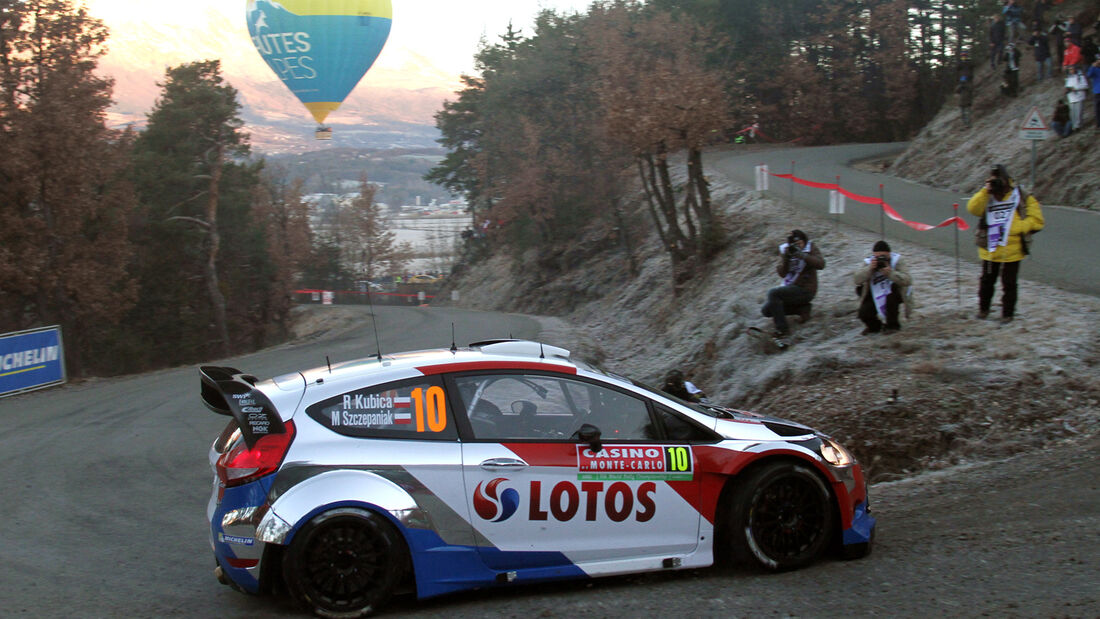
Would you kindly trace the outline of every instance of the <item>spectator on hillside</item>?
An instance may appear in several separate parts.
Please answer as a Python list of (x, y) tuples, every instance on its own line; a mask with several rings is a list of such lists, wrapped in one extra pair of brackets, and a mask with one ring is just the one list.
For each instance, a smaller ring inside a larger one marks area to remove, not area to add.
[(1081, 49), (1073, 40), (1069, 35), (1065, 35), (1064, 42), (1065, 51), (1063, 56), (1062, 67), (1063, 71), (1068, 72), (1069, 68), (1079, 65), (1082, 60)]
[(1066, 25), (1064, 21), (1060, 19), (1056, 19), (1048, 31), (1049, 39), (1054, 41), (1055, 46), (1054, 61), (1054, 69), (1055, 73), (1060, 74), (1065, 50)]
[(956, 77), (957, 81), (961, 81), (965, 77), (968, 81), (972, 81), (973, 77), (973, 63), (970, 57), (969, 51), (964, 49), (960, 51), (958, 61), (956, 65)]
[[(895, 332), (901, 328), (899, 320), (899, 309), (901, 304), (906, 302), (908, 289), (913, 281), (899, 254), (892, 252), (887, 241), (880, 240), (874, 244), (871, 255), (863, 261), (864, 265), (854, 273), (854, 280), (861, 298), (858, 313), (859, 318), (865, 325), (862, 335), (868, 335), (882, 331), (886, 333)], [(907, 318), (909, 312), (907, 303)]]
[(1007, 43), (1012, 44), (1016, 43), (1023, 36), (1023, 10), (1021, 5), (1014, 0), (1007, 0), (1002, 12), (1005, 17), (1005, 21), (1007, 36)]
[(790, 331), (786, 315), (791, 314), (798, 314), (804, 322), (810, 318), (812, 310), (812, 301), (817, 291), (817, 271), (825, 268), (825, 261), (818, 247), (809, 241), (806, 233), (796, 229), (787, 237), (787, 241), (779, 246), (779, 260), (776, 267), (777, 273), (782, 279), (781, 286), (768, 290), (766, 302), (761, 309), (762, 315), (773, 319), (775, 326), (775, 336), (780, 339), (788, 337)]
[(1070, 110), (1064, 98), (1059, 98), (1057, 102), (1053, 113), (1051, 127), (1054, 132), (1062, 138), (1066, 137), (1071, 134), (1072, 127), (1070, 119)]
[(991, 21), (989, 36), (990, 36), (990, 60), (991, 68), (995, 70), (1003, 55), (1006, 36), (1006, 28), (1003, 14), (998, 14), (993, 17)]
[(1070, 69), (1065, 81), (1066, 95), (1069, 104), (1072, 128), (1071, 131), (1076, 131), (1080, 129), (1082, 124), (1082, 116), (1084, 104), (1089, 88), (1088, 81), (1079, 66), (1073, 65)]
[(683, 372), (678, 369), (672, 369), (666, 376), (661, 388), (662, 391), (685, 401), (692, 402), (700, 401), (693, 396), (687, 387)]
[(1048, 37), (1038, 26), (1033, 32), (1028, 44), (1033, 47), (1037, 70), (1037, 81), (1041, 81), (1047, 77), (1051, 77), (1051, 65), (1052, 63)]
[(1082, 42), (1082, 27), (1075, 16), (1071, 15), (1066, 22), (1066, 26), (1067, 34), (1076, 46), (1081, 46)]
[(1004, 78), (1002, 85), (1002, 93), (1010, 97), (1017, 97), (1019, 90), (1019, 64), (1021, 56), (1020, 52), (1014, 44), (1010, 43), (1006, 46), (1004, 55), (1005, 65), (1003, 74)]
[(973, 82), (965, 76), (962, 76), (956, 88), (956, 92), (959, 98), (960, 116), (965, 127), (971, 127), (971, 110), (973, 102)]
[(1030, 234), (1042, 230), (1044, 221), (1039, 202), (1018, 187), (1002, 165), (995, 165), (983, 188), (971, 197), (967, 205), (968, 213), (981, 218), (975, 232), (982, 266), (979, 290), (979, 304), (978, 319), (986, 319), (990, 313), (997, 279), (1002, 279), (1002, 324), (1013, 321), (1017, 300), (1017, 282), (1020, 263), (1028, 252), (1027, 239)]
[(1094, 101), (1094, 108), (1097, 128), (1100, 129), (1100, 58), (1096, 58), (1087, 71), (1087, 77), (1091, 82)]

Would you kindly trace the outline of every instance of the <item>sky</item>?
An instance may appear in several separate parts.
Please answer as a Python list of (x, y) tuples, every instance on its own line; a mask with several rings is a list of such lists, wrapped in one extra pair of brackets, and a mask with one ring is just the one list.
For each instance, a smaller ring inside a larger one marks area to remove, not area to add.
[[(426, 80), (435, 81), (451, 75), (451, 84), (456, 84), (458, 75), (473, 72), (473, 57), (483, 36), (492, 41), (507, 28), (509, 22), (528, 35), (536, 14), (542, 9), (570, 12), (585, 10), (591, 0), (479, 0), (475, 2), (452, 0), (393, 0), (394, 19), (389, 40), (374, 66), (380, 69), (407, 70), (412, 57), (425, 60), (437, 70)], [(240, 50), (251, 46), (244, 21), (246, 0), (182, 0), (172, 3), (153, 0), (84, 0), (91, 13), (105, 22), (117, 40), (111, 47), (114, 54), (128, 53), (130, 48), (123, 41), (137, 36), (145, 28), (174, 31), (176, 40), (163, 49), (163, 65), (205, 59), (213, 49), (225, 48), (224, 63), (227, 73), (233, 73), (233, 62), (251, 62)], [(179, 57), (188, 48), (202, 49), (203, 54), (194, 58)], [(239, 27), (239, 39), (231, 35), (232, 27)], [(253, 51), (256, 67), (265, 67)], [(145, 58), (152, 63), (161, 59)]]

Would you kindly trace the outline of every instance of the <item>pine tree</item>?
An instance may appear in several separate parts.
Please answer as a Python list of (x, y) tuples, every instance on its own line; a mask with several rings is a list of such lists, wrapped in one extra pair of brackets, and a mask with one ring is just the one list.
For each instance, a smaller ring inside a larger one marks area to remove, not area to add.
[[(166, 329), (176, 329), (176, 340), (194, 336), (212, 322), (214, 349), (220, 355), (228, 355), (232, 350), (225, 294), (220, 281), (223, 228), (218, 223), (223, 194), (228, 193), (222, 182), (227, 175), (251, 188), (259, 179), (255, 174), (233, 174), (235, 159), (248, 154), (247, 135), (241, 131), (236, 89), (223, 81), (218, 60), (189, 63), (168, 69), (161, 96), (149, 116), (148, 127), (137, 140), (135, 167), (147, 219), (143, 237), (150, 243), (144, 247), (143, 258), (149, 258), (142, 281), (148, 289), (185, 283), (159, 280), (165, 273), (148, 270), (148, 264), (166, 260), (185, 282), (201, 280), (207, 307), (195, 307), (193, 290), (181, 296), (168, 288), (149, 292), (168, 303), (151, 311), (158, 312), (181, 310), (181, 316), (174, 326), (169, 315), (154, 322)], [(250, 188), (238, 196), (238, 208), (247, 208), (251, 195)]]
[(127, 220), (136, 203), (126, 172), (131, 135), (107, 129), (104, 115), (110, 103), (112, 82), (93, 73), (108, 35), (103, 25), (67, 0), (0, 0), (0, 331), (56, 324), (62, 325), (69, 375), (80, 375), (100, 365), (94, 353), (112, 339), (113, 329), (133, 302), (136, 288), (125, 270), (131, 250), (127, 235)]

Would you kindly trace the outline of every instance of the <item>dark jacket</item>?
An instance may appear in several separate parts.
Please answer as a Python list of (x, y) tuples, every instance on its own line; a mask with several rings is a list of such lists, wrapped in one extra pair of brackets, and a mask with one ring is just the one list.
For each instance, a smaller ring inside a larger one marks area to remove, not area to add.
[(1031, 37), (1028, 42), (1034, 49), (1034, 54), (1036, 62), (1042, 62), (1052, 57), (1049, 46), (1049, 40), (1047, 36), (1041, 32), (1040, 33)]
[(990, 27), (990, 42), (996, 45), (1004, 44), (1007, 32), (1006, 25), (1004, 20), (995, 20)]
[(1064, 101), (1059, 100), (1055, 108), (1052, 119), (1052, 122), (1064, 124), (1070, 122), (1070, 111), (1068, 106)]
[[(816, 243), (810, 243), (810, 252), (802, 254), (806, 263), (802, 271), (792, 284), (804, 289), (812, 295), (816, 294), (818, 285), (817, 278), (817, 271), (825, 268), (825, 262)], [(781, 254), (777, 266), (777, 273), (782, 278), (786, 277), (790, 269), (790, 258), (785, 254)]]

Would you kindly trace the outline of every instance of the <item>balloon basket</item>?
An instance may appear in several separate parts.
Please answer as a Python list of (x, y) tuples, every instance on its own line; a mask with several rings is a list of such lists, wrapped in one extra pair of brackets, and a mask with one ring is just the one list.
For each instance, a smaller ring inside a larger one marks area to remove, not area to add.
[(333, 133), (331, 127), (318, 127), (315, 132), (315, 138), (318, 140), (331, 140)]

